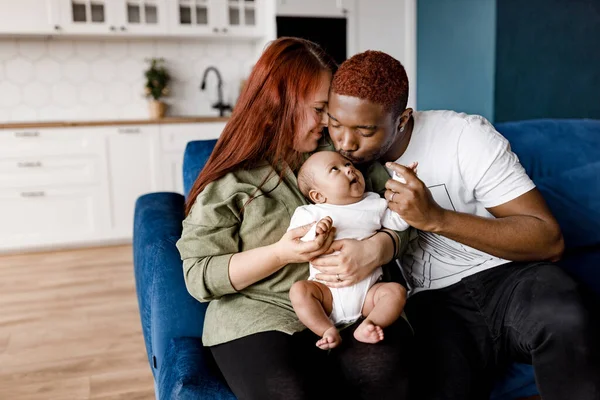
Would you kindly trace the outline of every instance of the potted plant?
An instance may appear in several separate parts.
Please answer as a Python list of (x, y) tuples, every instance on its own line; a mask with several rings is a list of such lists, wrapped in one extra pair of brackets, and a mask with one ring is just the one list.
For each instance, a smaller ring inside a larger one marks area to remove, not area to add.
[(166, 104), (159, 99), (169, 94), (168, 84), (170, 81), (170, 76), (164, 66), (164, 59), (160, 58), (153, 58), (147, 61), (150, 63), (149, 69), (145, 71), (146, 82), (145, 89), (146, 98), (147, 97), (151, 98), (149, 105), (151, 119), (157, 119), (164, 117), (166, 109)]

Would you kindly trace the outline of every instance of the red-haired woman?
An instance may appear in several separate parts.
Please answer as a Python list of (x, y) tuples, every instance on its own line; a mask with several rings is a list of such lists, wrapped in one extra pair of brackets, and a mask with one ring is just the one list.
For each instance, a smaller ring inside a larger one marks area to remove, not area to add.
[[(209, 347), (230, 388), (239, 399), (315, 399), (343, 395), (344, 391), (361, 398), (402, 399), (405, 391), (408, 359), (404, 357), (411, 335), (407, 325), (399, 324), (394, 332), (386, 333), (386, 340), (376, 345), (357, 342), (352, 336), (352, 328), (346, 329), (342, 345), (329, 355), (315, 346), (316, 338), (296, 317), (289, 298), (289, 290), (293, 283), (308, 277), (308, 261), (327, 252), (333, 240), (333, 234), (323, 236), (312, 242), (298, 241), (310, 229), (310, 225), (286, 232), (295, 209), (307, 203), (298, 188), (295, 174), (307, 153), (316, 150), (327, 122), (326, 108), (331, 77), (336, 67), (331, 58), (312, 42), (294, 38), (281, 38), (269, 45), (255, 66), (232, 115), (189, 195), (182, 236), (177, 245), (183, 259), (186, 285), (191, 295), (203, 302), (210, 301), (204, 322), (203, 343)], [(344, 241), (342, 252), (349, 268), (357, 265), (373, 267), (391, 261), (396, 244), (389, 234), (379, 233), (366, 241)], [(328, 387), (333, 391), (327, 394), (322, 387)]]

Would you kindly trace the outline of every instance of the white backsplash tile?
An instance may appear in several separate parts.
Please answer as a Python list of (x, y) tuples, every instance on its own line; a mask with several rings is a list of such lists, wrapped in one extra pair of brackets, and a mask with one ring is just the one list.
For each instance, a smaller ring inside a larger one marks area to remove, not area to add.
[(23, 58), (15, 58), (6, 62), (6, 71), (7, 79), (12, 82), (18, 84), (23, 84), (30, 81), (33, 77), (33, 66), (32, 62), (27, 59)]
[(105, 40), (89, 39), (20, 39), (0, 38), (0, 122), (17, 122), (69, 120), (124, 119), (148, 118), (148, 100), (144, 95), (144, 71), (148, 66), (147, 59), (151, 57), (163, 57), (172, 78), (169, 97), (163, 99), (169, 104), (168, 115), (219, 115), (210, 106), (217, 101), (216, 76), (211, 72), (205, 92), (200, 90), (201, 80), (205, 69), (210, 66), (216, 66), (222, 74), (224, 101), (233, 105), (238, 98), (240, 81), (246, 78), (255, 60), (255, 45), (249, 42), (214, 41), (197, 39), (182, 40), (166, 39)]

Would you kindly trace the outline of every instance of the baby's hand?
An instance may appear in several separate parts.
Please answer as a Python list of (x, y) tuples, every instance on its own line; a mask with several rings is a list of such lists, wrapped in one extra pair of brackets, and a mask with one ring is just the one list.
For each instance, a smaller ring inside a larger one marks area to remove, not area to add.
[[(394, 170), (392, 177), (392, 179), (404, 184), (406, 184), (406, 180), (402, 176), (398, 175)], [(412, 162), (412, 163), (406, 166), (406, 168), (410, 169), (415, 175), (416, 177), (417, 173), (418, 162)]]
[(417, 172), (418, 162), (413, 162), (406, 167), (410, 169), (415, 173), (416, 176), (417, 174)]
[(333, 221), (331, 217), (327, 216), (318, 221), (316, 228), (316, 236), (321, 235), (327, 233), (331, 228), (333, 224)]

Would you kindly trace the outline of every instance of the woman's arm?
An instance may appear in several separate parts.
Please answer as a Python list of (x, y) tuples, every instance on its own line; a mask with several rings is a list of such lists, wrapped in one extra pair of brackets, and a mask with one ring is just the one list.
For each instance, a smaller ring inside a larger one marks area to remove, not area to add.
[(237, 292), (269, 276), (288, 264), (306, 262), (326, 252), (333, 241), (334, 231), (317, 237), (313, 242), (303, 242), (299, 240), (309, 230), (313, 223), (288, 231), (277, 243), (241, 252), (236, 251), (241, 247), (238, 234), (240, 222), (233, 219), (228, 219), (221, 213), (215, 223), (209, 224), (210, 219), (205, 215), (211, 211), (209, 206), (203, 206), (198, 213), (205, 213), (204, 218), (197, 216), (193, 219), (205, 222), (202, 226), (186, 219), (181, 239), (177, 243), (183, 262), (186, 286), (190, 294), (197, 299), (204, 302), (217, 299), (225, 295)]
[(230, 260), (229, 269), (229, 276), (232, 286), (239, 291), (267, 277), (276, 272), (284, 266), (291, 263), (303, 263), (321, 255), (330, 247), (334, 237), (334, 232), (330, 231), (317, 236), (313, 241), (301, 243), (300, 239), (310, 230), (314, 223), (310, 223), (287, 232), (280, 241), (270, 245), (234, 254)]

